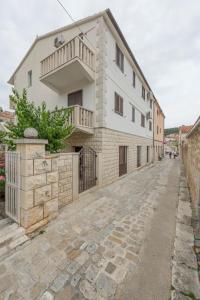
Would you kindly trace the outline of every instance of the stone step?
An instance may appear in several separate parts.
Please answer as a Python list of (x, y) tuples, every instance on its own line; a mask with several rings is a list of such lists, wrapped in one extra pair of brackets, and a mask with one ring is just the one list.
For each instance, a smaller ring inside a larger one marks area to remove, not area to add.
[(5, 225), (1, 231), (0, 229), (0, 261), (1, 261), (7, 257), (15, 251), (17, 247), (23, 244), (29, 240), (29, 238), (26, 234), (25, 236), (25, 230), (17, 224), (15, 223), (10, 224), (8, 219), (7, 221), (8, 222), (6, 225), (6, 220), (4, 223)]
[(8, 232), (4, 235), (0, 237), (0, 247), (9, 244), (12, 239), (15, 239), (25, 234), (24, 229), (21, 227), (19, 227), (17, 228), (13, 230), (13, 229), (9, 232)]
[(30, 239), (29, 238), (29, 237), (25, 235), (22, 235), (12, 241), (10, 242), (8, 246), (9, 250), (15, 249), (16, 247), (21, 245)]
[(9, 224), (9, 222), (4, 228), (3, 226), (2, 230), (0, 230), (0, 240), (1, 238), (2, 237), (6, 235), (6, 234), (11, 232), (12, 231), (16, 230), (19, 226), (17, 223), (13, 223)]
[(12, 222), (11, 219), (7, 218), (4, 218), (0, 220), (0, 233), (2, 229), (9, 224), (13, 223)]

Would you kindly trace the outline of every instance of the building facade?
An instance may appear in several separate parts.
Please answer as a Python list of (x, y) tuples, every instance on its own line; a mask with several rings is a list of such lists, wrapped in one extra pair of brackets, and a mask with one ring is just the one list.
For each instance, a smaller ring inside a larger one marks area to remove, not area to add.
[(39, 105), (44, 100), (51, 111), (57, 106), (62, 107), (74, 106), (70, 121), (75, 125), (75, 129), (71, 136), (66, 142), (66, 148), (69, 152), (73, 151), (78, 152), (84, 147), (88, 147), (94, 150), (100, 159), (97, 178), (103, 185), (110, 183), (123, 175), (148, 164), (153, 161), (153, 131), (154, 127), (153, 118), (154, 97), (151, 89), (112, 14), (110, 10), (107, 10), (37, 38), (11, 77), (9, 81), (19, 92), (26, 87), (28, 99)]
[(191, 125), (186, 125), (188, 126), (182, 125), (181, 127), (180, 125), (179, 132), (179, 153), (182, 158), (182, 146), (184, 142), (186, 139), (187, 134), (189, 133), (193, 126)]
[(157, 100), (155, 98), (154, 103), (154, 118), (153, 116), (154, 122), (154, 160), (157, 160), (164, 155), (164, 121), (165, 117), (163, 112)]

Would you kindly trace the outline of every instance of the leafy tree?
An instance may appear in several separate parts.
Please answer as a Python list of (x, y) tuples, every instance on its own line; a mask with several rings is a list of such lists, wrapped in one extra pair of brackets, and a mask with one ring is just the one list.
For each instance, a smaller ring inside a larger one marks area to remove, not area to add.
[(0, 112), (3, 112), (3, 108), (1, 106), (0, 108)]
[(72, 108), (66, 108), (58, 109), (56, 106), (54, 111), (52, 113), (47, 109), (45, 101), (39, 106), (35, 106), (34, 102), (29, 102), (27, 98), (27, 94), (25, 88), (20, 96), (16, 89), (12, 89), (13, 94), (10, 96), (10, 100), (14, 103), (15, 107), (16, 122), (6, 125), (9, 131), (4, 139), (5, 143), (9, 144), (10, 149), (14, 146), (14, 139), (20, 138), (24, 137), (24, 130), (27, 128), (35, 128), (38, 132), (38, 138), (47, 139), (49, 143), (46, 146), (46, 150), (52, 153), (57, 152), (66, 146), (65, 141), (71, 134), (75, 126), (69, 124), (69, 119), (72, 112)]

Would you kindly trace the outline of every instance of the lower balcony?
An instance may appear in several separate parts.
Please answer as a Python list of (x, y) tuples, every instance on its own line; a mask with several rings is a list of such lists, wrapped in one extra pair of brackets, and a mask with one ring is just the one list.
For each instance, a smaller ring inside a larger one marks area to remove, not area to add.
[(51, 54), (45, 58), (41, 61), (41, 72), (40, 81), (46, 85), (50, 88), (57, 92), (64, 92), (68, 87), (72, 87), (78, 84), (86, 84), (94, 80), (94, 53), (90, 48), (80, 37), (76, 36), (76, 37), (69, 41), (65, 43)]
[(81, 106), (77, 105), (73, 106), (70, 107), (73, 108), (70, 118), (69, 123), (74, 125), (75, 127), (75, 131), (77, 131), (89, 134), (93, 134), (94, 132), (94, 112), (90, 110), (86, 109)]

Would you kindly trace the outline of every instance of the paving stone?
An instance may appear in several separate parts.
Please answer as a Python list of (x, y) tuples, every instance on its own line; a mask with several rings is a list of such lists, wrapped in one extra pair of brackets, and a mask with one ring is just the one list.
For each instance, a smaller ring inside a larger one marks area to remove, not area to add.
[(116, 227), (115, 230), (120, 232), (124, 232), (124, 228), (122, 227)]
[(89, 255), (86, 251), (82, 251), (80, 255), (75, 258), (77, 259), (75, 259), (81, 266), (85, 264), (85, 262), (89, 259)]
[(86, 242), (85, 242), (80, 246), (80, 250), (83, 250), (87, 247), (88, 243)]
[(62, 274), (58, 276), (54, 281), (50, 288), (52, 288), (50, 289), (56, 293), (62, 288), (63, 288), (63, 287), (69, 279), (69, 275), (65, 274)]
[(41, 298), (40, 296), (40, 300), (54, 300), (54, 296), (48, 291), (46, 291), (42, 296)]
[(89, 243), (86, 249), (86, 251), (90, 254), (94, 254), (96, 251), (98, 247), (99, 246), (95, 243)]
[(94, 287), (86, 280), (82, 280), (79, 286), (80, 291), (86, 299), (91, 300), (95, 300), (96, 298), (96, 293)]
[(99, 271), (99, 269), (93, 265), (90, 265), (87, 270), (85, 276), (88, 281), (92, 283), (94, 282), (96, 278)]
[(138, 256), (132, 253), (128, 252), (127, 252), (125, 257), (129, 260), (133, 262), (134, 263), (138, 263)]
[(123, 245), (123, 241), (113, 236), (109, 236), (108, 239), (113, 242), (121, 245), (122, 243)]
[(99, 294), (106, 299), (115, 295), (116, 290), (117, 286), (116, 282), (114, 280), (103, 273), (100, 273), (97, 279), (96, 284), (97, 293)]
[(111, 250), (109, 250), (103, 254), (105, 255), (103, 256), (110, 258), (114, 258), (115, 256), (115, 252)]
[(76, 287), (81, 278), (81, 275), (79, 274), (75, 274), (73, 277), (72, 275), (71, 284), (73, 287)]
[(107, 273), (111, 274), (115, 271), (116, 267), (116, 265), (115, 265), (111, 262), (109, 262), (106, 267), (105, 270)]
[(124, 234), (121, 233), (116, 231), (114, 231), (113, 230), (112, 235), (116, 236), (120, 238), (124, 238), (125, 237)]
[(70, 251), (67, 255), (70, 260), (73, 260), (81, 254), (81, 251), (76, 249), (74, 249)]
[(77, 250), (81, 248), (81, 247), (84, 243), (84, 241), (82, 240), (77, 240), (73, 242), (73, 246), (75, 250), (76, 248)]
[(79, 267), (81, 267), (79, 263), (75, 261), (73, 261), (68, 265), (67, 270), (68, 272), (73, 275), (74, 274), (81, 268)]

